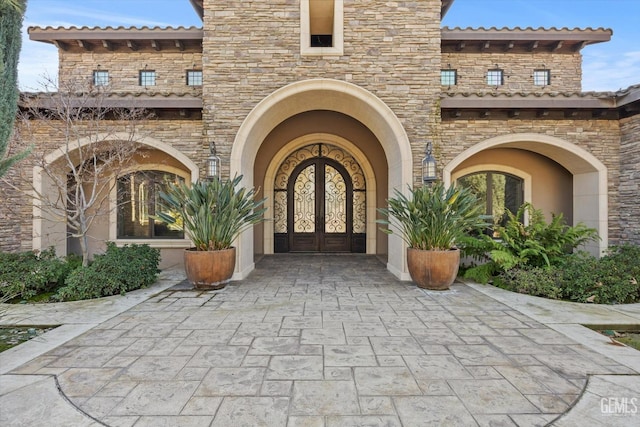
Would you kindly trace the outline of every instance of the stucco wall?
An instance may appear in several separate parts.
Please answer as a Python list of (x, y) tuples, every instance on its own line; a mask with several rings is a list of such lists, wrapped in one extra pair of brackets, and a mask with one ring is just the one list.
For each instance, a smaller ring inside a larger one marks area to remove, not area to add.
[[(550, 220), (552, 213), (557, 214), (562, 213), (568, 224), (573, 223), (573, 206), (572, 199), (566, 195), (572, 193), (573, 180), (571, 174), (560, 165), (547, 157), (526, 150), (509, 148), (510, 149), (492, 149), (483, 151), (461, 163), (454, 172), (475, 166), (488, 165), (498, 165), (514, 168), (524, 173), (532, 176), (531, 202), (537, 209), (541, 209)], [(492, 170), (490, 167), (484, 170)]]

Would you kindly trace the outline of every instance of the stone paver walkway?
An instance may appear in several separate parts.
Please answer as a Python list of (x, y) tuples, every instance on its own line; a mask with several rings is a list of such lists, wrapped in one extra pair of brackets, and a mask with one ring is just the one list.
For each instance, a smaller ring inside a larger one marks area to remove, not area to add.
[[(551, 423), (575, 403), (591, 375), (638, 374), (633, 369), (611, 360), (468, 285), (457, 284), (448, 292), (423, 291), (411, 283), (397, 281), (374, 256), (289, 255), (264, 257), (247, 280), (233, 283), (221, 291), (199, 292), (178, 286), (164, 291), (11, 372), (13, 377), (20, 375), (55, 375), (65, 397), (95, 420), (77, 425), (146, 426), (327, 426), (536, 426)], [(580, 425), (564, 416), (560, 425)], [(640, 384), (638, 377), (624, 377), (632, 384)], [(638, 393), (638, 387), (626, 385), (628, 393)]]

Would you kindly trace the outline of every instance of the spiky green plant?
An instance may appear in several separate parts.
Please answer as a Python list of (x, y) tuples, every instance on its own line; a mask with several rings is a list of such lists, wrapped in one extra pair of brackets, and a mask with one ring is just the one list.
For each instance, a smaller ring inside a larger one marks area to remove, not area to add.
[(201, 181), (188, 185), (184, 183), (171, 184), (166, 192), (161, 192), (160, 196), (166, 203), (170, 211), (157, 213), (156, 217), (170, 224), (183, 221), (185, 232), (195, 245), (197, 251), (211, 251), (227, 249), (231, 247), (233, 241), (247, 228), (262, 221), (266, 208), (261, 208), (266, 199), (256, 200), (254, 189), (237, 188), (243, 176), (238, 176), (233, 179), (214, 179), (210, 181)]
[(469, 190), (465, 188), (452, 186), (447, 189), (441, 181), (429, 186), (409, 188), (411, 198), (406, 196), (396, 189), (394, 197), (388, 200), (388, 208), (381, 208), (377, 210), (387, 219), (381, 219), (376, 222), (388, 226), (380, 230), (388, 234), (392, 234), (394, 229), (398, 230), (401, 237), (411, 248), (426, 250), (448, 250), (455, 247), (462, 238), (469, 233), (486, 227), (487, 223), (482, 212), (482, 207), (475, 195)]

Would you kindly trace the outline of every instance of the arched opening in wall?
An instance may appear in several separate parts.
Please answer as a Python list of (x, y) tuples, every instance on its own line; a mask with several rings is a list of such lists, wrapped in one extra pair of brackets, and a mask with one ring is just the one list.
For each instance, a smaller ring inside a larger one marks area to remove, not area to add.
[[(81, 244), (86, 245), (89, 256), (104, 250), (107, 240), (117, 244), (134, 243), (147, 243), (162, 250), (163, 259), (167, 258), (165, 249), (189, 247), (189, 243), (181, 230), (172, 230), (165, 224), (156, 224), (151, 217), (154, 211), (161, 208), (159, 194), (163, 187), (174, 181), (194, 181), (198, 175), (198, 167), (183, 154), (158, 140), (146, 137), (135, 148), (135, 153), (124, 162), (112, 167), (100, 168), (100, 156), (82, 162), (66, 163), (81, 149), (89, 148), (101, 137), (95, 136), (90, 140), (81, 140), (75, 149), (69, 151), (65, 146), (45, 156), (46, 167), (34, 167), (34, 186), (38, 194), (51, 196), (41, 197), (34, 201), (34, 250), (54, 246), (59, 255), (81, 252)], [(71, 236), (73, 231), (77, 234), (77, 227), (70, 223), (81, 213), (87, 217), (87, 239), (83, 242)], [(108, 135), (117, 145), (117, 134)], [(82, 174), (77, 174), (78, 164), (84, 167)], [(74, 167), (77, 173), (69, 174)], [(106, 142), (101, 142), (101, 146), (107, 146)]]
[[(513, 193), (521, 179), (523, 202), (529, 202), (544, 212), (549, 220), (552, 214), (562, 213), (568, 224), (573, 225), (580, 222), (597, 229), (602, 240), (584, 248), (597, 256), (606, 248), (608, 232), (606, 169), (599, 160), (583, 149), (563, 140), (546, 135), (528, 134), (515, 134), (493, 138), (470, 148), (459, 155), (444, 168), (445, 183), (459, 182), (465, 184), (465, 178), (470, 176), (483, 177), (506, 176), (501, 182), (503, 187), (510, 183), (510, 189)], [(516, 203), (512, 203), (510, 210), (515, 208)], [(493, 203), (486, 200), (487, 192), (484, 196), (487, 203)]]
[[(351, 191), (344, 203), (345, 213), (349, 215), (349, 243), (339, 251), (356, 252), (383, 255), (387, 253), (387, 240), (375, 223), (376, 209), (385, 200), (387, 193), (388, 168), (384, 151), (373, 134), (359, 122), (345, 115), (329, 111), (311, 111), (296, 115), (284, 121), (269, 134), (260, 148), (254, 169), (254, 176), (262, 197), (266, 197), (267, 221), (254, 227), (254, 251), (260, 255), (288, 251), (288, 242), (283, 246), (283, 239), (289, 242), (288, 230), (293, 228), (287, 222), (291, 217), (285, 206), (294, 206), (289, 200), (295, 193), (286, 191), (293, 169), (303, 161), (314, 157), (332, 159), (347, 170), (346, 181), (351, 181)], [(314, 212), (326, 210), (326, 206), (314, 205)], [(325, 200), (325, 196), (313, 200), (319, 202)], [(330, 128), (334, 133), (320, 132)], [(346, 236), (328, 236), (340, 239)], [(322, 156), (320, 142), (324, 148)], [(319, 223), (314, 225), (323, 228)], [(316, 220), (321, 215), (315, 215)]]
[[(399, 278), (406, 280), (410, 278), (406, 266), (406, 252), (404, 242), (396, 235), (379, 237), (375, 225), (375, 204), (383, 203), (396, 189), (408, 193), (407, 187), (412, 181), (413, 157), (410, 143), (401, 123), (389, 107), (369, 91), (347, 82), (328, 79), (313, 79), (294, 83), (277, 90), (257, 104), (244, 121), (235, 136), (230, 159), (230, 175), (238, 174), (244, 177), (243, 185), (264, 188), (260, 194), (267, 196), (267, 208), (276, 170), (287, 155), (294, 151), (292, 144), (297, 144), (309, 135), (318, 134), (328, 135), (335, 140), (314, 137), (295, 148), (321, 141), (329, 142), (337, 145), (356, 157), (366, 175), (366, 165), (356, 155), (356, 148), (363, 153), (363, 158), (370, 164), (374, 179), (367, 179), (367, 224), (366, 241), (367, 253), (387, 255), (387, 268)], [(254, 255), (273, 251), (272, 218), (268, 210), (267, 221), (244, 232), (237, 243), (238, 253), (234, 279), (243, 279), (254, 269)], [(359, 128), (370, 143), (353, 135), (343, 134), (343, 123)], [(369, 197), (372, 182), (376, 183), (376, 197)], [(273, 176), (267, 178), (267, 168), (272, 172)], [(335, 141), (347, 141), (343, 147)], [(282, 158), (276, 161), (275, 156), (281, 154)], [(298, 120), (300, 125), (294, 125)]]

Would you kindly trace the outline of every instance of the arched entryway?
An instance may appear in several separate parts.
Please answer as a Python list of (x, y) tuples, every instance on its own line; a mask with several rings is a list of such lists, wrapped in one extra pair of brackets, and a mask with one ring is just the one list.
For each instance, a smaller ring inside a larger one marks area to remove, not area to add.
[[(598, 159), (586, 150), (559, 138), (547, 135), (523, 133), (504, 135), (489, 139), (466, 150), (453, 159), (444, 169), (444, 180), (447, 185), (472, 172), (485, 171), (503, 171), (523, 179), (524, 189), (524, 201), (533, 202), (535, 206), (549, 213), (565, 212), (571, 224), (583, 223), (598, 230), (600, 240), (584, 248), (597, 256), (608, 247), (608, 222), (607, 169)], [(491, 164), (486, 161), (500, 159), (506, 160), (501, 164)]]
[[(407, 184), (412, 183), (412, 173), (413, 159), (408, 138), (400, 121), (386, 104), (374, 95), (363, 88), (347, 82), (328, 79), (313, 79), (291, 84), (276, 91), (261, 101), (249, 114), (237, 132), (233, 145), (230, 161), (230, 175), (243, 174), (245, 185), (258, 187), (265, 182), (255, 180), (254, 169), (260, 149), (268, 135), (280, 124), (299, 114), (317, 111), (327, 111), (341, 114), (360, 123), (373, 135), (385, 158), (386, 181), (387, 197), (392, 195), (394, 189), (407, 192)], [(254, 267), (254, 246), (253, 229), (249, 229), (241, 236), (238, 243), (238, 258), (235, 279), (245, 278)], [(397, 235), (388, 236), (388, 269), (398, 277), (406, 281), (410, 278), (406, 269), (406, 256), (405, 245)], [(265, 225), (264, 240), (270, 239), (266, 223)], [(265, 195), (269, 195), (265, 187)]]

